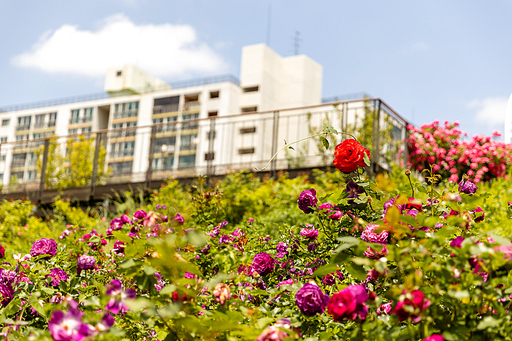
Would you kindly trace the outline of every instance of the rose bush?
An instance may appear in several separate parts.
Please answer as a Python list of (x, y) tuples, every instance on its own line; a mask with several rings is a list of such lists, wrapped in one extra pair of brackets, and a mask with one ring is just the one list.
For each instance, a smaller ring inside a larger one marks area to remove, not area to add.
[[(512, 338), (511, 304), (512, 232), (508, 193), (512, 193), (512, 185), (503, 179), (471, 186), (466, 180), (453, 184), (446, 182), (427, 183), (411, 177), (411, 184), (403, 171), (377, 177), (374, 182), (364, 175), (361, 163), (348, 174), (315, 172), (313, 177), (266, 179), (260, 180), (242, 173), (232, 175), (208, 188), (200, 179), (193, 189), (183, 188), (173, 181), (152, 195), (150, 203), (138, 205), (128, 199), (110, 213), (91, 210), (85, 212), (64, 201), (56, 201), (53, 217), (43, 220), (30, 215), (31, 210), (17, 210), (27, 217), (12, 218), (14, 234), (0, 241), (6, 252), (4, 262), (0, 267), (0, 320), (2, 337), (12, 340), (271, 340), (295, 339), (316, 340), (481, 340)], [(23, 229), (28, 223), (48, 230), (43, 240), (36, 231)], [(15, 207), (11, 201), (5, 207)]]
[(408, 126), (410, 134), (407, 140), (409, 152), (408, 167), (420, 171), (427, 169), (433, 164), (433, 170), (452, 182), (459, 182), (464, 174), (468, 175), (473, 182), (477, 183), (501, 177), (507, 177), (512, 168), (512, 145), (492, 139), (502, 135), (498, 132), (494, 132), (492, 136), (475, 135), (469, 140), (461, 139), (468, 134), (458, 129), (459, 122), (451, 123), (445, 121), (443, 127), (437, 120), (429, 124), (425, 124), (420, 127)]

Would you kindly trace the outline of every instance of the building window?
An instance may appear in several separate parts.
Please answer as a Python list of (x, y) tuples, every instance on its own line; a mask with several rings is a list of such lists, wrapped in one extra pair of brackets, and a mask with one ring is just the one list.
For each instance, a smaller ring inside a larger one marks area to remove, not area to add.
[(197, 134), (192, 134), (190, 135), (181, 135), (180, 140), (180, 149), (181, 151), (186, 150), (195, 150), (197, 146)]
[(2, 126), (8, 126), (10, 123), (10, 119), (3, 119), (2, 122)]
[(48, 127), (54, 127), (56, 124), (57, 113), (55, 112), (49, 114)]
[(240, 134), (242, 134), (255, 133), (256, 131), (256, 127), (250, 127), (246, 128), (241, 128), (240, 130)]
[(3, 180), (3, 173), (0, 173), (0, 182), (4, 181)]
[(166, 157), (160, 158), (155, 158), (153, 161), (153, 169), (156, 170), (172, 170), (172, 168), (174, 164), (174, 156), (170, 156)]
[(160, 98), (156, 98), (154, 99), (153, 110), (153, 114), (157, 114), (171, 112), (177, 112), (179, 108), (179, 96), (173, 96), (171, 97)]
[(27, 134), (25, 135), (17, 135), (16, 137), (16, 141), (22, 141), (27, 140), (29, 139), (29, 135)]
[(212, 99), (219, 98), (220, 96), (220, 91), (211, 91), (210, 94), (210, 99)]
[(23, 171), (21, 172), (17, 172), (11, 173), (11, 182), (22, 182), (24, 177), (24, 173)]
[(7, 142), (7, 138), (5, 135), (4, 137), (0, 137), (0, 143), (6, 143)]
[(0, 154), (0, 161), (5, 161), (6, 159), (6, 154), (2, 154), (1, 156)]
[(23, 117), (18, 117), (18, 124), (16, 130), (18, 131), (25, 130), (30, 130), (31, 116), (25, 116)]
[[(198, 128), (198, 123), (196, 120), (195, 122), (185, 123), (182, 124), (182, 130), (193, 130)], [(199, 115), (200, 114), (186, 114), (188, 115), (183, 115), (182, 120), (185, 121), (193, 120), (198, 119)]]
[(243, 90), (244, 93), (255, 92), (259, 91), (259, 86), (257, 85), (255, 86), (244, 87)]
[(218, 111), (212, 111), (208, 112), (208, 117), (214, 117), (218, 116)]
[(205, 153), (204, 160), (206, 161), (210, 161), (214, 160), (215, 154), (216, 153), (213, 152), (209, 153)]
[(133, 162), (132, 161), (129, 161), (125, 162), (120, 162), (110, 163), (108, 167), (112, 169), (112, 175), (130, 174), (132, 171)]
[(117, 71), (116, 74), (117, 78), (118, 77), (122, 76), (122, 71)]
[(257, 106), (253, 106), (249, 107), (245, 107), (241, 109), (241, 112), (244, 113), (253, 112), (257, 112)]
[(253, 147), (249, 148), (240, 148), (239, 150), (239, 154), (242, 155), (249, 154), (253, 154), (255, 150), (255, 148)]
[(184, 155), (179, 157), (179, 168), (185, 168), (194, 167), (195, 165), (195, 163), (196, 155), (194, 154), (190, 155)]
[(125, 157), (129, 156), (133, 156), (134, 152), (134, 149), (135, 141), (129, 141), (127, 142), (123, 142), (113, 143), (111, 146), (111, 150), (110, 157), (113, 158)]
[(118, 119), (130, 117), (137, 117), (138, 115), (139, 101), (134, 101), (136, 102), (131, 102), (121, 103), (115, 104), (114, 109), (114, 119)]

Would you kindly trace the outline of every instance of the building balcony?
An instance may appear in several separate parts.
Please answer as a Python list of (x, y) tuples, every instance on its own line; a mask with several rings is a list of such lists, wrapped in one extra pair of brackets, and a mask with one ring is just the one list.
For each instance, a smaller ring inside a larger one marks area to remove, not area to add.
[(16, 131), (30, 130), (30, 124), (26, 125), (19, 125), (16, 127)]
[(129, 111), (121, 112), (114, 113), (113, 119), (119, 119), (131, 117), (137, 117), (138, 115), (138, 108), (137, 110), (133, 110)]
[[(92, 122), (92, 117), (75, 117), (70, 119), (69, 124), (79, 124)], [(55, 123), (54, 124), (55, 126)]]
[(185, 103), (184, 106), (183, 110), (186, 111), (199, 110), (200, 108), (200, 102), (198, 101), (190, 101)]
[(155, 106), (153, 109), (153, 115), (154, 115), (171, 112), (177, 112), (179, 108), (179, 105), (177, 104), (171, 104), (167, 105)]

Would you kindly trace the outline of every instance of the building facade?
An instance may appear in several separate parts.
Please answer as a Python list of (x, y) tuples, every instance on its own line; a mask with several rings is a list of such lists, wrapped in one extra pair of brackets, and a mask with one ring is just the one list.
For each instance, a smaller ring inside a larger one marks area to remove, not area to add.
[[(371, 108), (376, 109), (376, 102), (350, 101), (340, 106), (322, 103), (322, 66), (304, 55), (283, 58), (263, 44), (243, 47), (239, 82), (234, 76), (215, 77), (171, 85), (146, 74), (141, 70), (131, 65), (107, 70), (105, 81), (105, 93), (95, 97), (9, 108), (0, 111), (0, 181), (5, 185), (19, 182), (28, 183), (38, 181), (37, 150), (47, 137), (54, 136), (63, 146), (68, 139), (80, 136), (97, 136), (98, 131), (105, 134), (104, 145), (107, 154), (106, 162), (112, 181), (142, 181), (150, 169), (152, 173), (168, 177), (192, 170), (197, 174), (203, 173), (211, 166), (224, 167), (225, 173), (231, 169), (261, 167), (277, 150), (278, 141), (298, 139), (312, 134), (326, 122), (342, 130)], [(304, 150), (293, 156), (281, 160), (282, 168), (290, 167), (291, 163), (317, 162), (303, 156), (313, 152)], [(393, 124), (403, 130), (406, 124), (395, 119)], [(315, 146), (307, 146), (308, 150), (318, 151)]]

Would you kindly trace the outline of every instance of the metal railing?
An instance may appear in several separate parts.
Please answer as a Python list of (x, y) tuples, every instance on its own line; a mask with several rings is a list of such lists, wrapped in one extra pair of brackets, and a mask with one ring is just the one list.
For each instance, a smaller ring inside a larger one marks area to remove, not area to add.
[[(84, 178), (80, 186), (88, 186), (92, 196), (98, 184), (105, 184), (145, 182), (149, 188), (151, 182), (171, 178), (193, 177), (202, 174), (211, 177), (245, 169), (263, 168), (286, 141), (292, 142), (321, 132), (325, 125), (332, 125), (336, 130), (352, 133), (371, 151), (371, 166), (367, 169), (370, 173), (389, 168), (391, 163), (400, 163), (399, 155), (405, 159), (408, 153), (404, 142), (407, 135), (407, 122), (384, 102), (375, 97), (356, 100), (280, 110), (185, 120), (181, 114), (176, 121), (152, 125), (106, 130), (81, 134), (12, 142), (0, 144), (0, 154), (6, 154), (6, 161), (0, 164), (0, 171), (4, 180), (2, 193), (16, 192), (37, 193), (32, 200), (40, 199), (43, 191), (61, 186), (64, 178), (72, 184), (76, 177)], [(330, 149), (326, 151), (320, 139), (308, 139), (294, 146), (294, 150), (284, 149), (267, 167), (273, 176), (280, 170), (311, 168), (332, 165), (334, 146), (345, 139), (346, 135), (329, 135)], [(35, 153), (37, 164), (37, 174), (23, 159), (12, 160), (15, 149), (19, 153), (25, 152), (33, 165), (30, 153)], [(52, 147), (61, 152), (62, 158), (49, 159), (49, 151)], [(11, 168), (16, 168), (16, 178), (11, 178)], [(128, 140), (118, 139), (127, 136), (135, 137)], [(86, 168), (93, 169), (88, 173), (83, 173)], [(26, 168), (22, 173), (17, 166)]]

